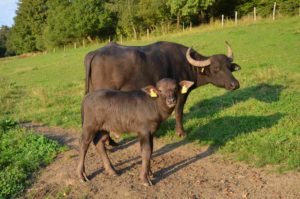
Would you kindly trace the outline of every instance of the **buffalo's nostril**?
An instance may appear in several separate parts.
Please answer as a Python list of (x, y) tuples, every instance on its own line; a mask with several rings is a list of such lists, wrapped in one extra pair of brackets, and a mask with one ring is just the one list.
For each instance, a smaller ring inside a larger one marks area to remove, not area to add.
[(235, 81), (231, 82), (230, 86), (231, 86), (232, 89), (238, 89), (239, 87), (239, 83), (237, 82), (233, 82)]
[(176, 102), (175, 98), (170, 98), (166, 101), (168, 101), (168, 103), (175, 103)]

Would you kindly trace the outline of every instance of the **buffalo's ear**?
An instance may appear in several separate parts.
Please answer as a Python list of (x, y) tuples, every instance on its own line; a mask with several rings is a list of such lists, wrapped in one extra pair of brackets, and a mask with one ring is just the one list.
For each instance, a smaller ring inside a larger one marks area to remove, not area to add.
[(150, 96), (154, 98), (157, 97), (158, 97), (158, 91), (154, 86), (150, 85), (148, 86), (147, 86), (143, 88), (142, 87), (142, 91), (143, 91)]
[(181, 94), (183, 94), (187, 93), (188, 89), (194, 84), (194, 82), (185, 80), (181, 81), (179, 84), (181, 87)]
[(230, 67), (230, 69), (232, 72), (235, 71), (239, 71), (241, 68), (238, 64), (232, 63)]

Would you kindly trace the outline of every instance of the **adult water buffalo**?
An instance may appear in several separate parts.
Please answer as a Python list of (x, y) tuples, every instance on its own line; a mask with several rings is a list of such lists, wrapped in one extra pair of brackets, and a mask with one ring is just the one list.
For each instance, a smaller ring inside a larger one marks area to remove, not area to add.
[(178, 94), (178, 100), (175, 108), (176, 128), (176, 133), (180, 136), (184, 136), (185, 133), (182, 122), (183, 116), (183, 108), (190, 91), (200, 86), (210, 83), (218, 87), (222, 87), (228, 90), (234, 90), (239, 88), (239, 82), (231, 73), (241, 68), (233, 62), (233, 53), (230, 45), (226, 42), (228, 50), (227, 56), (223, 54), (219, 54), (210, 56), (204, 56), (195, 51), (180, 44), (168, 42), (158, 42), (145, 46), (125, 46), (114, 43), (110, 43), (104, 47), (88, 53), (85, 58), (86, 80), (86, 89), (85, 93), (99, 89), (113, 89), (127, 91), (140, 89), (148, 85), (154, 84), (162, 78), (172, 78), (179, 82), (183, 80), (187, 80), (195, 82), (194, 86), (184, 94)]

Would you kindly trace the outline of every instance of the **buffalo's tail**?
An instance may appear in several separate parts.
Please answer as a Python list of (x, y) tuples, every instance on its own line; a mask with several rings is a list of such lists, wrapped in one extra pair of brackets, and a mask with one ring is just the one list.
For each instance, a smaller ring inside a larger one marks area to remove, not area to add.
[(94, 56), (95, 58), (95, 53), (90, 53), (86, 55), (84, 63), (85, 65), (86, 72), (85, 85), (85, 96), (88, 92), (89, 94), (89, 87), (91, 75), (91, 64), (93, 60)]

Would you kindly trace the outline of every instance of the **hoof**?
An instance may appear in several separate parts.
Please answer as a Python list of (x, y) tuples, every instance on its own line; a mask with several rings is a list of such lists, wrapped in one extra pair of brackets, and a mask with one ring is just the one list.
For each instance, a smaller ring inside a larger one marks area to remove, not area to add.
[(151, 177), (155, 177), (154, 173), (151, 171), (153, 170), (149, 170), (149, 176)]
[(120, 144), (116, 142), (110, 137), (109, 136), (107, 143), (107, 145), (116, 147), (117, 146), (121, 145)]
[(141, 182), (141, 186), (142, 185), (146, 187), (149, 187), (153, 185), (151, 181), (151, 183), (147, 182)]
[(81, 182), (89, 182), (90, 181), (87, 176), (85, 172), (84, 172), (80, 174), (79, 177)]
[(176, 134), (180, 137), (185, 137), (186, 136), (186, 132), (182, 131), (177, 131)]
[(147, 182), (140, 183), (144, 186), (147, 187), (151, 186), (148, 182)]
[(152, 180), (151, 182), (150, 177), (147, 178), (149, 179), (145, 179), (141, 181), (141, 184), (144, 186), (148, 187), (153, 185)]

